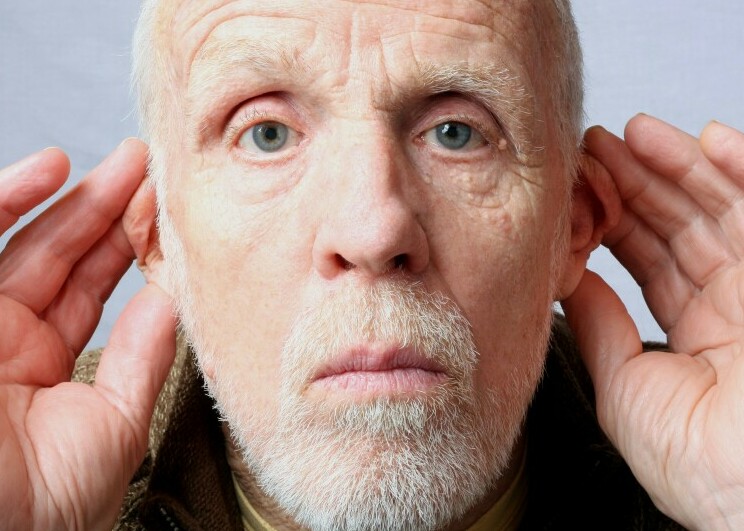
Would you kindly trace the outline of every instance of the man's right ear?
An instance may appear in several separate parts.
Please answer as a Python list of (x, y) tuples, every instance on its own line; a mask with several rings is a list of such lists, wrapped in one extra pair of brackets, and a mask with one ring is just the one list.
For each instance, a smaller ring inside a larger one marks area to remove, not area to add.
[(148, 283), (155, 283), (168, 294), (169, 292), (157, 227), (157, 212), (156, 197), (154, 188), (149, 182), (144, 181), (131, 199), (122, 220), (126, 235), (136, 254), (137, 265), (144, 275)]

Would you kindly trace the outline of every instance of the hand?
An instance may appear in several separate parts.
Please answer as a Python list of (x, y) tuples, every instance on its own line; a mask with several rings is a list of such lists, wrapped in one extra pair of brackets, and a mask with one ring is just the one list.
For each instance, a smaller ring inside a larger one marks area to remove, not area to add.
[[(127, 485), (145, 453), (151, 412), (174, 355), (174, 321), (169, 298), (151, 282), (132, 300), (116, 324), (97, 371), (95, 385), (70, 383), (74, 362), (96, 327), (105, 301), (131, 263), (135, 254), (124, 232), (122, 214), (145, 174), (146, 147), (140, 141), (129, 140), (72, 190), (12, 238), (0, 257), (0, 471), (0, 527), (7, 529), (109, 529), (118, 512)], [(0, 172), (0, 234), (9, 228), (19, 217), (55, 192), (66, 179), (70, 163), (61, 151), (54, 149), (41, 152)]]
[(620, 223), (607, 233), (603, 241), (639, 283), (653, 315), (667, 334), (670, 352), (643, 352), (637, 329), (619, 299), (597, 275), (587, 272), (575, 292), (563, 305), (595, 385), (600, 423), (658, 507), (688, 528), (744, 529), (744, 135), (715, 122), (704, 129), (700, 141), (660, 121), (644, 115), (634, 118), (625, 129), (625, 142), (598, 127), (587, 131), (585, 149), (611, 173), (624, 205)]

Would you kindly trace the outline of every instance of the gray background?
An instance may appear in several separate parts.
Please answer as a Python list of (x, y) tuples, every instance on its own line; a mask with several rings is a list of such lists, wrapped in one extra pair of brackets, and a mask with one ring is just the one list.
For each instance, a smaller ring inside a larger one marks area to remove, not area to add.
[[(130, 39), (139, 4), (135, 1), (107, 2), (88, 0), (0, 0), (0, 167), (51, 144), (64, 148), (73, 161), (72, 178), (63, 191), (88, 171), (126, 136), (136, 135), (133, 105), (128, 89)], [(744, 109), (742, 93), (744, 79), (744, 3), (727, 0), (710, 0), (706, 3), (691, 0), (671, 1), (627, 0), (620, 2), (577, 0), (573, 4), (585, 47), (588, 123), (599, 123), (619, 134), (627, 120), (639, 111), (659, 116), (696, 135), (713, 117), (744, 130)], [(637, 322), (643, 338), (664, 338), (643, 304), (639, 289), (604, 248), (593, 254), (590, 264), (619, 292)], [(117, 315), (133, 292), (143, 284), (138, 271), (132, 268), (112, 296), (90, 345), (104, 345)], [(7, 234), (0, 239), (0, 247), (7, 241)]]

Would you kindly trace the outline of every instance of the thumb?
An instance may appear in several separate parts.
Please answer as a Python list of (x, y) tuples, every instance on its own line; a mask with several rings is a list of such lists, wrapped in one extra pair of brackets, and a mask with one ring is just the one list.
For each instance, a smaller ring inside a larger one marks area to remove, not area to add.
[(138, 442), (144, 451), (151, 417), (157, 397), (164, 383), (175, 356), (175, 333), (176, 321), (170, 297), (155, 284), (149, 282), (129, 303), (113, 328), (109, 343), (104, 351), (96, 374), (95, 387), (107, 395), (108, 400), (124, 415), (137, 432)]
[(626, 362), (642, 352), (642, 345), (638, 331), (624, 305), (614, 291), (594, 272), (586, 270), (574, 292), (561, 303), (569, 325), (573, 331), (583, 360), (593, 381), (598, 401), (604, 398), (614, 375)]

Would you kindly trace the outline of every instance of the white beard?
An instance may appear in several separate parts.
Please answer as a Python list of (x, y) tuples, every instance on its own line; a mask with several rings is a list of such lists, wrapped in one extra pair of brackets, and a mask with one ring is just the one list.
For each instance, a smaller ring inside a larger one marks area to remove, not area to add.
[[(243, 461), (261, 490), (298, 523), (312, 530), (359, 530), (438, 529), (457, 519), (487, 495), (506, 468), (528, 404), (541, 370), (543, 357), (539, 352), (499, 388), (479, 399), (472, 384), (478, 358), (469, 324), (454, 303), (442, 295), (429, 294), (418, 284), (391, 280), (368, 288), (337, 291), (297, 320), (281, 354), (281, 384), (278, 415), (257, 412), (242, 384), (242, 376), (213, 350), (198, 332), (191, 336), (199, 360), (209, 359), (214, 371), (208, 387), (242, 454)], [(449, 380), (424, 395), (404, 398), (388, 397), (334, 407), (307, 399), (302, 392), (314, 370), (350, 346), (363, 341), (389, 341), (409, 347), (445, 366)], [(199, 322), (199, 313), (191, 313), (183, 321), (187, 324)], [(194, 305), (182, 305), (180, 310), (190, 313)]]

